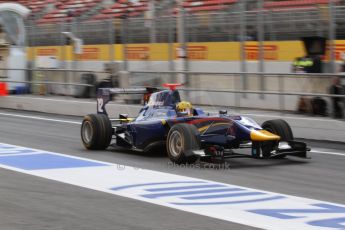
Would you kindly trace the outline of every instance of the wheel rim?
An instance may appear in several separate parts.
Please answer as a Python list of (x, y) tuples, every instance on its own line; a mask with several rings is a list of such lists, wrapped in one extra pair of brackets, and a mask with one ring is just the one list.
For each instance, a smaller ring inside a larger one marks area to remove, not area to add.
[(90, 143), (93, 135), (93, 129), (92, 125), (90, 121), (85, 121), (83, 124), (82, 131), (83, 129), (82, 135), (84, 142), (89, 143)]
[(169, 150), (170, 154), (174, 157), (179, 157), (183, 149), (183, 139), (181, 133), (176, 130), (175, 132), (174, 130), (170, 136), (169, 145)]

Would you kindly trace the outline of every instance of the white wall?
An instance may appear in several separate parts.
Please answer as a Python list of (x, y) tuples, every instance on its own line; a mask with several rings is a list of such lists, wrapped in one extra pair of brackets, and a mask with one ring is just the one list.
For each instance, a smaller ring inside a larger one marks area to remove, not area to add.
[[(296, 110), (298, 96), (289, 96), (267, 95), (263, 98), (256, 94), (248, 94), (245, 96), (240, 94), (226, 93), (195, 92), (187, 94), (181, 94), (193, 103), (207, 105), (233, 106), (240, 107), (282, 110), (280, 109), (291, 110)], [(240, 90), (242, 87), (242, 81), (240, 76), (230, 76), (228, 75), (222, 76), (206, 74), (201, 76), (190, 76), (191, 87), (206, 89), (231, 90)], [(304, 77), (293, 78), (289, 77), (284, 79), (284, 92), (291, 92), (316, 93), (326, 93), (330, 83), (328, 78), (321, 79)], [(240, 62), (208, 61), (191, 61), (189, 64), (191, 72), (226, 72), (233, 73), (240, 72)], [(169, 71), (169, 62), (163, 61), (128, 61), (128, 71)], [(140, 85), (140, 82), (157, 84), (174, 81), (171, 76), (160, 74), (155, 75), (151, 74), (141, 75), (143, 76), (135, 76), (131, 81)], [(290, 73), (291, 69), (291, 62), (267, 62), (264, 64), (265, 72), (272, 73)], [(104, 71), (104, 62), (88, 61), (67, 64), (67, 68), (71, 68), (100, 71)], [(261, 78), (256, 76), (252, 77), (247, 77), (247, 90), (261, 91), (260, 84)], [(277, 76), (266, 78), (266, 90), (273, 91), (279, 91), (279, 84)], [(247, 72), (258, 72), (258, 62), (247, 61)], [(99, 74), (98, 79), (104, 78), (107, 74)], [(180, 63), (174, 62), (175, 68), (179, 68)], [(158, 81), (152, 81), (153, 77), (159, 78)], [(79, 78), (71, 78), (70, 83)]]
[[(7, 68), (10, 69), (23, 69), (27, 68), (26, 52), (25, 51), (23, 47), (19, 47), (11, 46), (9, 48), (9, 55), (7, 61)], [(14, 81), (25, 81), (26, 79), (26, 72), (22, 70), (8, 70), (7, 73), (9, 80)], [(25, 86), (25, 84), (23, 83), (9, 83), (8, 86), (9, 90), (14, 90), (19, 86)]]

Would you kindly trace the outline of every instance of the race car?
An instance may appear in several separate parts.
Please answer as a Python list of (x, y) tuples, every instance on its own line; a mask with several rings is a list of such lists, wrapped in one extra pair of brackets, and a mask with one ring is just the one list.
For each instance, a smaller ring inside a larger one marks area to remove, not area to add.
[[(240, 157), (265, 158), (283, 158), (289, 155), (307, 159), (307, 152), (311, 150), (303, 142), (295, 141), (290, 126), (286, 121), (279, 119), (266, 121), (261, 126), (249, 117), (228, 114), (224, 109), (217, 114), (211, 115), (199, 108), (194, 108), (190, 102), (182, 101), (178, 90), (179, 84), (165, 84), (165, 88), (133, 88), (129, 89), (117, 88), (99, 88), (97, 94), (97, 114), (89, 114), (84, 117), (81, 127), (81, 139), (86, 148), (92, 150), (103, 150), (110, 146), (117, 146), (132, 150), (146, 152), (156, 150), (166, 150), (168, 156), (172, 162), (179, 164), (194, 163), (197, 159), (214, 158), (222, 159)], [(110, 101), (114, 94), (144, 94), (144, 105), (136, 118), (130, 118), (125, 114), (120, 114), (118, 118), (109, 118), (105, 105)], [(249, 148), (249, 153), (236, 153), (234, 149)]]

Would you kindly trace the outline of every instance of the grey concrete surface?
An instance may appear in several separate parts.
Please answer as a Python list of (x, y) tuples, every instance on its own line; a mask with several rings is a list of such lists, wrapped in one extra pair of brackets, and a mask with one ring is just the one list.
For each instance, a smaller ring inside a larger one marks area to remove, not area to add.
[(150, 230), (173, 229), (229, 229), (250, 230), (255, 228), (240, 225), (214, 219), (142, 202), (64, 184), (34, 177), (6, 170), (0, 169), (0, 174), (1, 178), (0, 185), (0, 225), (2, 230), (94, 230), (102, 229), (105, 230), (125, 230), (145, 229)]
[[(312, 160), (297, 160), (293, 158), (277, 160), (234, 159), (228, 162), (232, 167), (227, 170), (184, 168), (171, 167), (165, 154), (159, 153), (146, 154), (110, 149), (103, 151), (88, 151), (83, 148), (80, 139), (80, 124), (75, 124), (16, 117), (6, 114), (81, 122), (82, 117), (56, 115), (0, 109), (0, 125), (1, 129), (0, 142), (34, 148), (131, 166), (210, 180), (243, 186), (344, 204), (345, 200), (345, 144), (316, 141), (310, 141), (309, 145), (313, 148), (323, 148), (329, 151), (344, 153), (344, 155), (327, 155), (310, 153)], [(125, 198), (73, 186), (2, 169), (0, 169), (0, 230), (65, 230), (74, 229), (78, 230), (111, 229), (222, 229), (250, 230), (250, 227), (209, 218)]]
[[(318, 140), (324, 140), (344, 142), (345, 140), (345, 120), (338, 120), (327, 117), (316, 117), (306, 116), (290, 113), (281, 113), (278, 111), (273, 112), (271, 111), (236, 109), (235, 110), (229, 107), (204, 107), (205, 111), (216, 112), (220, 108), (225, 108), (229, 110), (229, 113), (242, 114), (252, 118), (260, 124), (267, 120), (274, 119), (285, 119), (292, 127), (295, 137)], [(96, 113), (96, 103), (95, 99), (82, 99), (66, 97), (49, 96), (45, 97), (41, 96), (23, 95), (15, 96), (0, 97), (0, 108), (5, 108), (21, 110), (42, 112), (55, 114), (81, 116), (91, 113)], [(132, 116), (136, 116), (141, 106), (137, 105), (123, 104), (112, 102), (107, 105), (108, 114), (112, 117), (116, 117), (121, 113), (126, 113)]]
[[(0, 168), (0, 230), (94, 230), (98, 229), (111, 230), (125, 230), (144, 229), (150, 230), (173, 229), (232, 229), (247, 230), (256, 229), (250, 227), (218, 220), (151, 204), (73, 186), (6, 170)], [(79, 137), (79, 126), (75, 125), (37, 121), (29, 119), (22, 119), (5, 117), (0, 115), (0, 123), (1, 129), (0, 142), (25, 146), (97, 159), (97, 153), (87, 153), (82, 149)], [(112, 152), (104, 151), (106, 157), (110, 153), (114, 158), (108, 161), (117, 162)]]

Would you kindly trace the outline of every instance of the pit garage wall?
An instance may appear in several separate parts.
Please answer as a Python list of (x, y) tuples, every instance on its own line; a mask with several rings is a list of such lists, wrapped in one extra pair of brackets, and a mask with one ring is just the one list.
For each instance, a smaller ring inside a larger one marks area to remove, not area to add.
[[(124, 47), (119, 44), (116, 45), (83, 45), (83, 54), (73, 54), (71, 46), (61, 46), (29, 47), (27, 51), (29, 60), (33, 61), (38, 56), (51, 56), (59, 60), (59, 68), (67, 68), (103, 71), (105, 62), (116, 61), (123, 66), (124, 58), (123, 53)], [(241, 72), (240, 51), (240, 42), (217, 42), (215, 43), (188, 43), (189, 65), (189, 70), (197, 72)], [(172, 63), (169, 57), (173, 58), (173, 66), (175, 70), (181, 70), (181, 64), (177, 56), (178, 44), (127, 44), (127, 65), (129, 71), (169, 71)], [(262, 98), (258, 95), (249, 95), (243, 96), (225, 93), (205, 93), (195, 92), (188, 95), (193, 103), (226, 106), (234, 106), (269, 109), (282, 109), (282, 101), (286, 110), (295, 110), (298, 97), (292, 96), (280, 97), (273, 95)], [(274, 73), (291, 73), (291, 66), (294, 59), (305, 55), (303, 45), (300, 41), (282, 41), (278, 42), (264, 42), (265, 61), (264, 66), (265, 72)], [(290, 92), (303, 92), (326, 93), (330, 83), (328, 79), (303, 79), (287, 78), (284, 82), (284, 90)], [(235, 80), (234, 77), (224, 76), (208, 76), (202, 76), (201, 82), (199, 77), (191, 76), (191, 82), (195, 87), (217, 89), (240, 89), (240, 79)], [(258, 72), (259, 68), (257, 59), (259, 51), (257, 42), (245, 42), (247, 72)], [(260, 79), (256, 77), (249, 77), (247, 83), (248, 90), (260, 90)], [(336, 57), (339, 64), (341, 55), (345, 50), (345, 40), (338, 40), (336, 44)], [(267, 79), (266, 90), (278, 91), (278, 77)], [(52, 80), (78, 82), (78, 76), (62, 77), (57, 74), (51, 74)], [(171, 82), (171, 77), (160, 76), (160, 82)], [(73, 94), (73, 89), (69, 89), (65, 94)], [(147, 76), (142, 76), (143, 80), (144, 84)], [(106, 77), (102, 74), (99, 78)], [(327, 53), (325, 58), (327, 62)]]

